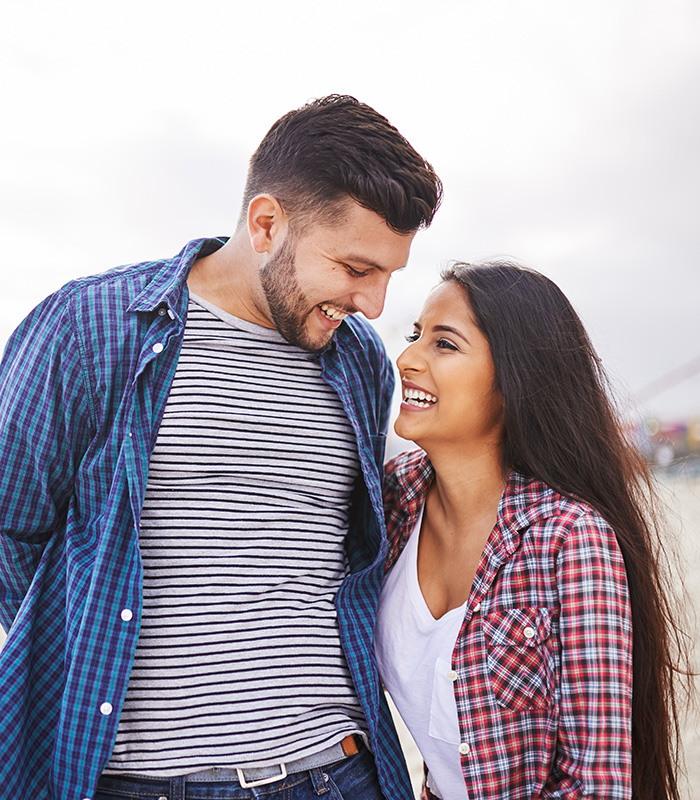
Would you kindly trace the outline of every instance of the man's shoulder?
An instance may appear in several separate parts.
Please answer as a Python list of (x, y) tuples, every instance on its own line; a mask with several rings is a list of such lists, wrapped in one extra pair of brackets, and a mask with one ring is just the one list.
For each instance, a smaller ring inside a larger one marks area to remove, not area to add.
[(65, 298), (87, 296), (95, 298), (100, 295), (110, 297), (112, 303), (117, 298), (122, 302), (130, 302), (150, 284), (154, 284), (154, 291), (165, 291), (174, 284), (183, 283), (191, 265), (204, 245), (211, 240), (197, 239), (189, 242), (174, 256), (140, 261), (113, 267), (101, 272), (71, 280), (58, 290), (55, 294)]
[(356, 337), (362, 341), (366, 340), (381, 343), (381, 339), (376, 331), (366, 318), (358, 314), (352, 314), (345, 317), (345, 322)]
[(122, 300), (132, 298), (145, 287), (155, 274), (167, 264), (168, 259), (141, 262), (114, 267), (99, 273), (72, 279), (53, 294), (66, 300), (78, 300), (84, 297), (94, 298), (101, 295), (108, 296), (119, 295)]
[(374, 361), (380, 360), (387, 362), (388, 358), (384, 344), (380, 336), (371, 324), (363, 317), (359, 315), (350, 315), (345, 319), (345, 323), (348, 327), (345, 338), (350, 345), (350, 349), (363, 352), (366, 357)]
[(200, 239), (188, 243), (176, 256), (133, 263), (113, 268), (103, 272), (71, 280), (45, 298), (29, 312), (9, 338), (5, 351), (7, 357), (17, 353), (21, 355), (34, 346), (41, 347), (48, 341), (62, 341), (76, 335), (89, 337), (96, 331), (105, 333), (114, 329), (126, 330), (116, 319), (131, 319), (136, 323), (137, 315), (127, 315), (128, 310), (143, 311), (157, 308), (161, 303), (181, 305), (184, 298), (183, 288), (189, 268), (206, 240)]

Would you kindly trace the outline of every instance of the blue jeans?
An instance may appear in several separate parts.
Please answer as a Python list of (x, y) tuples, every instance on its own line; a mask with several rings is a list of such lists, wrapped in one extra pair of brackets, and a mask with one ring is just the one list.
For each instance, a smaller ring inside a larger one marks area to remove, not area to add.
[(93, 800), (319, 800), (384, 800), (379, 785), (373, 757), (367, 749), (361, 748), (359, 753), (327, 766), (290, 774), (278, 782), (251, 788), (242, 788), (237, 781), (221, 782), (194, 781), (188, 782), (186, 776), (166, 779), (123, 778), (104, 774), (100, 779)]

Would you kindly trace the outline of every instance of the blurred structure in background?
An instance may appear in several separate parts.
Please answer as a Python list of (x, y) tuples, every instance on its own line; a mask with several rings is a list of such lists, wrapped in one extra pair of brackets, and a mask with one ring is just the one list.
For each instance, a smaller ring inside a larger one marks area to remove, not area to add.
[(653, 467), (664, 470), (681, 470), (700, 475), (700, 418), (695, 417), (687, 421), (671, 422), (663, 422), (656, 419), (648, 419), (637, 428), (635, 438), (642, 452)]
[[(700, 475), (700, 416), (692, 416), (686, 419), (671, 421), (654, 418), (648, 418), (633, 426), (631, 433), (633, 439), (645, 457), (655, 469), (672, 472), (683, 472), (689, 475)], [(682, 383), (700, 373), (700, 357), (697, 357), (653, 381), (636, 393), (635, 402), (639, 405), (652, 401), (660, 394)]]

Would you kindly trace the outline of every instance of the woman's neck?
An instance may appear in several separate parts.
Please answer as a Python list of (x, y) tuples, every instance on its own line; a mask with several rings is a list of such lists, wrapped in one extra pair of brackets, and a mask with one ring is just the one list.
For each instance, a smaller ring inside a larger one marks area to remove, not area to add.
[(506, 484), (507, 477), (503, 471), (500, 448), (495, 447), (483, 449), (475, 453), (454, 452), (448, 449), (428, 452), (435, 474), (435, 478), (430, 490), (431, 510), (439, 513), (452, 529), (471, 527), (470, 521), (496, 515), (499, 502)]
[(428, 453), (435, 470), (435, 478), (427, 495), (418, 548), (418, 579), (426, 604), (436, 619), (467, 601), (484, 547), (497, 521), (499, 503), (506, 481), (502, 471), (499, 453), (491, 450), (467, 458), (462, 450), (457, 453)]

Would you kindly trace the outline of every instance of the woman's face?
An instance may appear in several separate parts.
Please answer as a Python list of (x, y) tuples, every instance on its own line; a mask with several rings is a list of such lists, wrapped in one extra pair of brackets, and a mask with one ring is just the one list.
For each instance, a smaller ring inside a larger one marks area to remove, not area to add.
[(414, 328), (409, 345), (397, 360), (402, 382), (402, 404), (394, 429), (399, 436), (409, 439), (430, 452), (436, 445), (473, 453), (480, 448), (499, 449), (503, 424), (503, 400), (495, 385), (495, 373), (488, 342), (476, 324), (466, 293), (455, 281), (448, 281), (438, 286), (428, 297)]

